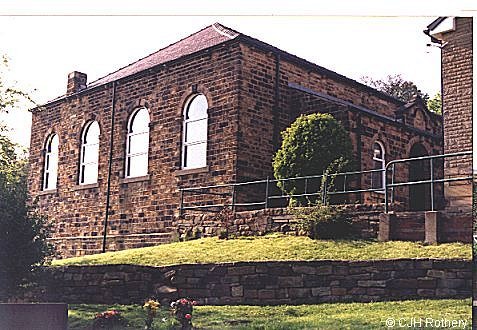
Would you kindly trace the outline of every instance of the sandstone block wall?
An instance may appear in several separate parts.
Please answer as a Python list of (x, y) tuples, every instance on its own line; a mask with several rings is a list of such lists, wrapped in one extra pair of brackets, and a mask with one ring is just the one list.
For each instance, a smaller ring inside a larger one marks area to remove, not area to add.
[(29, 300), (58, 301), (70, 303), (119, 303), (124, 304), (141, 303), (147, 298), (153, 296), (166, 302), (177, 297), (191, 297), (201, 304), (214, 305), (237, 304), (267, 305), (288, 304), (309, 304), (327, 302), (362, 302), (411, 299), (454, 298), (466, 298), (472, 295), (472, 273), (470, 260), (406, 259), (361, 261), (321, 261), (245, 262), (214, 264), (197, 264), (156, 267), (125, 265), (93, 266), (72, 266), (47, 269), (42, 282), (36, 293), (31, 292)]
[[(239, 84), (240, 50), (237, 44), (227, 43), (187, 58), (187, 62), (177, 61), (124, 79), (116, 83), (116, 110), (113, 149), (108, 235), (128, 237), (134, 235), (168, 232), (179, 207), (179, 187), (229, 182), (235, 180), (236, 147)], [(54, 224), (53, 238), (82, 237), (93, 241), (103, 234), (103, 226), (106, 210), (108, 159), (111, 129), (112, 86), (108, 84), (50, 103), (33, 114), (32, 134), (30, 156), (29, 190), (40, 211), (45, 213)], [(207, 168), (193, 171), (181, 171), (181, 152), (183, 108), (187, 98), (197, 92), (205, 94), (209, 103), (208, 116), (208, 145)], [(148, 176), (125, 180), (124, 175), (127, 123), (130, 113), (142, 105), (148, 108), (151, 119)], [(100, 126), (99, 165), (98, 184), (78, 186), (78, 165), (82, 130), (87, 120), (97, 120)], [(41, 191), (44, 160), (43, 148), (47, 137), (51, 132), (59, 135), (59, 177), (56, 191)]]
[[(449, 153), (472, 150), (472, 117), (473, 83), (473, 62), (472, 17), (461, 17), (455, 19), (455, 31), (443, 33), (442, 38), (447, 43), (442, 49), (442, 75), (443, 97), (444, 137), (444, 152)], [(472, 194), (471, 181), (463, 182), (447, 183), (445, 187), (446, 198), (451, 208), (460, 208), (466, 210), (471, 210)], [(446, 161), (444, 170), (446, 177), (459, 175), (464, 176), (472, 174), (472, 156), (466, 156)]]

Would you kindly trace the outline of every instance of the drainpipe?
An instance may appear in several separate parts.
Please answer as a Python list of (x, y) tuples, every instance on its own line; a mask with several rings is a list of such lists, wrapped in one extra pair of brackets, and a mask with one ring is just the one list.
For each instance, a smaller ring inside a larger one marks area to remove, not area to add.
[(107, 183), (106, 205), (105, 214), (103, 233), (102, 252), (105, 253), (106, 249), (107, 228), (109, 217), (110, 199), (111, 179), (112, 169), (113, 147), (114, 145), (113, 140), (114, 136), (115, 116), (115, 109), (116, 87), (116, 83), (114, 80), (112, 83), (111, 114), (111, 127), (110, 136), (109, 157)]
[(273, 149), (274, 153), (278, 148), (279, 134), (279, 90), (280, 68), (280, 56), (277, 52), (275, 55), (275, 69), (274, 90), (274, 94), (273, 117), (273, 139), (272, 141), (273, 145)]
[[(357, 113), (356, 134), (355, 132), (357, 139), (357, 149), (358, 167), (358, 171), (362, 171), (362, 124), (361, 113)], [(363, 204), (363, 197), (361, 193), (357, 196), (359, 196), (359, 202)], [(360, 178), (360, 188), (362, 185), (362, 178)]]

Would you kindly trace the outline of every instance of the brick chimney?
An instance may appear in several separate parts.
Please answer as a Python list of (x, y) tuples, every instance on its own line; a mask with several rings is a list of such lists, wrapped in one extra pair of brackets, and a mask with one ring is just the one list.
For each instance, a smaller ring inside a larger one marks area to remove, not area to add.
[(87, 74), (76, 71), (72, 72), (68, 74), (67, 89), (67, 93), (65, 94), (70, 95), (76, 93), (86, 88), (87, 80)]

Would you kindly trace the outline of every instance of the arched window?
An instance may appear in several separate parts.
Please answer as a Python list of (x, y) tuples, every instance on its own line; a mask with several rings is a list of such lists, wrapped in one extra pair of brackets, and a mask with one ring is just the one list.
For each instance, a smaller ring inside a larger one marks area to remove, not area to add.
[(81, 151), (79, 180), (79, 184), (91, 184), (97, 182), (98, 174), (99, 143), (99, 139), (100, 131), (98, 123), (95, 121), (91, 121), (84, 127), (82, 135), (81, 144)]
[(200, 93), (192, 97), (187, 103), (184, 111), (183, 134), (182, 161), (182, 168), (188, 169), (193, 168), (206, 167), (207, 145), (207, 133), (208, 105), (206, 97)]
[(45, 149), (44, 170), (43, 185), (43, 190), (49, 190), (56, 189), (57, 182), (58, 168), (58, 154), (59, 140), (57, 134), (51, 134), (48, 138), (46, 142)]
[(126, 172), (125, 177), (134, 177), (143, 176), (148, 174), (148, 160), (149, 138), (149, 126), (150, 120), (148, 110), (145, 108), (141, 108), (132, 113), (129, 119), (128, 126), (128, 131), (126, 145)]
[(385, 173), (385, 151), (384, 147), (382, 143), (377, 140), (373, 145), (373, 161), (375, 170), (384, 170), (380, 172), (373, 172), (372, 181), (372, 189), (378, 189), (383, 188), (384, 193)]

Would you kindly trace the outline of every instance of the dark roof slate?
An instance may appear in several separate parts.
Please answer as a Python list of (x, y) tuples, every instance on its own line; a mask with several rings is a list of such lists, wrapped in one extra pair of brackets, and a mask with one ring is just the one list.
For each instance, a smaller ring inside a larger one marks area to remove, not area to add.
[(157, 51), (139, 60), (101, 78), (88, 84), (87, 88), (93, 87), (111, 82), (139, 72), (157, 65), (163, 64), (179, 58), (219, 44), (235, 38), (240, 34), (217, 23), (215, 23), (183, 39)]

